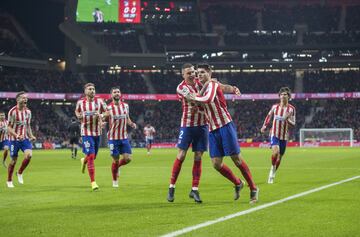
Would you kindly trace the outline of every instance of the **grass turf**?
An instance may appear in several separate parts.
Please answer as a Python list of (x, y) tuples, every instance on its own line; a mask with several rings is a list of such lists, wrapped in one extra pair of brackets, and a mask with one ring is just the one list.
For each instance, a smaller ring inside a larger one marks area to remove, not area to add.
[[(189, 153), (178, 179), (174, 203), (168, 203), (166, 199), (171, 169), (177, 151), (173, 149), (163, 149), (153, 150), (151, 156), (146, 155), (145, 149), (133, 149), (133, 161), (121, 169), (118, 189), (112, 188), (111, 174), (110, 170), (111, 160), (107, 149), (102, 149), (96, 161), (96, 180), (100, 187), (98, 192), (91, 191), (88, 174), (80, 174), (80, 161), (70, 159), (70, 150), (42, 151), (34, 151), (33, 159), (28, 168), (24, 173), (24, 185), (19, 185), (14, 177), (15, 189), (5, 188), (6, 170), (0, 167), (0, 178), (3, 184), (0, 188), (0, 236), (156, 236), (170, 232), (250, 208), (248, 187), (243, 189), (241, 199), (233, 202), (233, 185), (212, 168), (207, 152), (203, 159), (203, 172), (200, 185), (200, 191), (204, 204), (196, 204), (188, 196), (191, 186), (192, 153)], [(357, 236), (360, 232), (358, 221), (360, 217), (360, 179), (352, 181), (275, 206), (185, 234), (185, 236), (233, 236), (238, 235), (253, 236)], [(289, 148), (273, 185), (266, 184), (270, 163), (270, 149), (242, 149), (244, 158), (252, 171), (255, 181), (261, 189), (259, 205), (267, 203), (318, 187), (355, 176), (360, 174), (360, 157), (358, 148), (325, 148), (313, 149)], [(240, 175), (228, 157), (224, 160), (236, 174)]]

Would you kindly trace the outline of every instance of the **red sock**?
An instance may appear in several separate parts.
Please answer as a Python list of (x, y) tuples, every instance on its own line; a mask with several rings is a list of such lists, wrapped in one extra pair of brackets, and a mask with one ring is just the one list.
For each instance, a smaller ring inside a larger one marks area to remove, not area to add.
[(192, 180), (192, 187), (198, 187), (199, 185), (199, 183), (201, 175), (202, 169), (201, 165), (202, 161), (200, 160), (194, 160), (192, 172), (193, 177)]
[(13, 172), (14, 170), (15, 164), (11, 165), (13, 164), (9, 164), (8, 167), (8, 181), (12, 181)]
[(19, 174), (22, 174), (25, 169), (28, 165), (31, 159), (27, 158), (28, 159), (24, 159), (21, 165), (21, 166), (18, 171)]
[(4, 150), (3, 155), (3, 161), (5, 161), (7, 157), (8, 153), (8, 150)]
[(277, 155), (272, 155), (271, 157), (272, 165), (274, 166), (276, 163), (277, 159)]
[(177, 179), (181, 169), (183, 161), (180, 161), (180, 160), (176, 158), (173, 165), (172, 171), (172, 175), (170, 180), (170, 184), (173, 185), (175, 185)]
[(119, 165), (117, 163), (113, 162), (112, 165), (112, 176), (114, 181), (118, 180), (117, 179), (117, 175), (119, 167)]
[(243, 160), (241, 160), (241, 164), (238, 167), (240, 170), (243, 176), (247, 182), (251, 190), (257, 189), (256, 188), (256, 186), (254, 182), (250, 171), (245, 161)]
[(241, 182), (239, 178), (235, 176), (229, 167), (224, 164), (223, 164), (219, 171), (221, 174), (229, 180), (236, 185), (239, 185)]
[(119, 161), (119, 166), (117, 167), (120, 167), (129, 163), (129, 162), (126, 161), (128, 160), (122, 159)]
[(94, 182), (95, 180), (95, 168), (94, 164), (95, 154), (89, 154), (89, 156), (88, 154), (86, 158), (87, 160), (87, 165), (88, 171), (90, 178), (91, 182)]

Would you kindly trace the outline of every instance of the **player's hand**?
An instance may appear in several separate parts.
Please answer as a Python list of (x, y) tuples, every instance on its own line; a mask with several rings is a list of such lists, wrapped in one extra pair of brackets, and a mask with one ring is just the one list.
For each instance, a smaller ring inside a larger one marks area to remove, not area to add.
[(76, 118), (77, 116), (78, 120), (80, 120), (84, 117), (83, 116), (82, 114), (76, 114)]
[(194, 93), (190, 93), (186, 95), (185, 98), (189, 100), (195, 100), (196, 95)]
[(137, 129), (137, 127), (136, 123), (132, 123), (130, 126), (134, 129)]
[(17, 134), (16, 137), (16, 139), (20, 141), (24, 140), (24, 136), (22, 135)]
[(290, 118), (291, 114), (292, 113), (286, 112), (285, 116), (285, 120), (288, 120)]
[(260, 133), (265, 133), (266, 129), (266, 126), (263, 126), (260, 131), (262, 132)]
[(191, 106), (190, 112), (193, 114), (197, 113), (199, 111), (199, 107), (197, 106), (193, 106), (192, 108)]
[(30, 141), (35, 141), (36, 139), (36, 137), (32, 135), (30, 138)]
[(233, 85), (234, 92), (233, 93), (238, 96), (242, 95), (241, 94), (241, 93), (238, 87), (234, 86)]

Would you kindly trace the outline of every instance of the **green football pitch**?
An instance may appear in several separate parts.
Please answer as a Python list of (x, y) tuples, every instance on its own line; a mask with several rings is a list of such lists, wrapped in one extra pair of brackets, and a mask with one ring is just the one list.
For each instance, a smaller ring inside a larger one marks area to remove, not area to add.
[(104, 21), (106, 22), (110, 21), (117, 22), (118, 20), (118, 0), (78, 0), (77, 13), (76, 11), (77, 21), (80, 22), (94, 22), (94, 18), (93, 18), (92, 14), (95, 8), (99, 8), (102, 12), (104, 17)]
[[(0, 236), (8, 237), (13, 236), (159, 236), (242, 211), (247, 210), (310, 190), (360, 175), (360, 148), (313, 148), (309, 149), (289, 148), (273, 185), (266, 184), (270, 163), (270, 149), (242, 149), (243, 156), (247, 162), (260, 189), (260, 201), (254, 205), (249, 205), (249, 188), (243, 188), (239, 201), (233, 201), (233, 185), (214, 170), (207, 153), (203, 159), (203, 171), (200, 186), (200, 192), (203, 200), (203, 204), (197, 204), (188, 196), (191, 186), (192, 154), (184, 163), (177, 184), (174, 203), (168, 203), (166, 199), (171, 169), (176, 153), (176, 149), (154, 149), (149, 157), (144, 149), (133, 149), (133, 162), (122, 168), (117, 189), (112, 188), (111, 171), (110, 173), (111, 160), (107, 149), (100, 150), (96, 163), (96, 179), (101, 189), (95, 192), (91, 191), (88, 175), (80, 173), (80, 161), (70, 159), (70, 150), (34, 151), (32, 163), (24, 173), (24, 185), (19, 185), (15, 176), (14, 181), (15, 188), (9, 189), (5, 186), (6, 170), (0, 166)], [(186, 233), (181, 236), (360, 236), (360, 178), (347, 182), (259, 210)], [(230, 159), (226, 157), (225, 162), (240, 176), (240, 171), (235, 169)]]

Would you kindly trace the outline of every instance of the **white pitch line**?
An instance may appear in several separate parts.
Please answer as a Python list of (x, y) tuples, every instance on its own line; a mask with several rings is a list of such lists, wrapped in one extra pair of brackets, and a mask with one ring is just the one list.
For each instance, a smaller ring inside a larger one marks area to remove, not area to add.
[(287, 201), (308, 195), (312, 193), (320, 191), (337, 185), (352, 181), (352, 180), (359, 179), (360, 177), (360, 176), (354, 176), (354, 177), (330, 184), (306, 191), (301, 193), (290, 196), (276, 201), (258, 206), (247, 210), (242, 211), (212, 220), (188, 227), (160, 236), (161, 237), (173, 237), (181, 235), (198, 229), (218, 223), (234, 218), (240, 216), (244, 215), (257, 211), (273, 206), (283, 203)]

